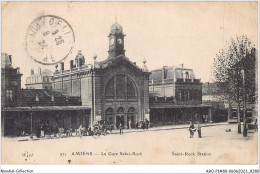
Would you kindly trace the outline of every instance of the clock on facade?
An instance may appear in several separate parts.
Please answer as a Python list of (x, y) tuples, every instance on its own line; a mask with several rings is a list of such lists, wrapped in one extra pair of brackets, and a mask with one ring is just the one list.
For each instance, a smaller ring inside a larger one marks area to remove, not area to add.
[(113, 45), (114, 43), (114, 39), (113, 37), (110, 41), (110, 45)]
[(122, 40), (120, 39), (119, 39), (116, 41), (120, 44), (122, 44)]

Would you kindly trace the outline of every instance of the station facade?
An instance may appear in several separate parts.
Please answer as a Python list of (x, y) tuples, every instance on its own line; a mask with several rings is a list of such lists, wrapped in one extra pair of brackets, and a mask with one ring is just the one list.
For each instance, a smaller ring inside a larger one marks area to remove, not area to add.
[(127, 129), (129, 121), (132, 123), (146, 119), (145, 118), (149, 119), (149, 73), (145, 65), (141, 68), (136, 65), (136, 63), (130, 61), (130, 59), (125, 56), (125, 51), (124, 47), (125, 37), (122, 26), (116, 22), (110, 27), (110, 32), (108, 36), (109, 44), (108, 57), (103, 61), (97, 61), (95, 56), (93, 63), (89, 62), (85, 63), (85, 59), (81, 52), (79, 51), (75, 59), (70, 61), (70, 70), (64, 70), (64, 63), (60, 63), (60, 69), (55, 72), (52, 79), (52, 88), (55, 90), (61, 90), (66, 91), (71, 95), (79, 96), (82, 102), (82, 106), (85, 106), (91, 108), (91, 114), (88, 125), (91, 126), (97, 121), (104, 120), (109, 124), (113, 124), (117, 129), (120, 123)]

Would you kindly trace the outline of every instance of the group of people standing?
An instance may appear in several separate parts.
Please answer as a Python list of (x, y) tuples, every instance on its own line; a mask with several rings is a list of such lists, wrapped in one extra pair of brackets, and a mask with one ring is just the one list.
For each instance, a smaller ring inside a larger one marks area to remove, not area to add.
[(131, 128), (140, 129), (138, 128), (144, 129), (148, 129), (149, 127), (149, 123), (148, 119), (143, 120), (139, 121), (136, 121), (135, 124), (129, 119), (128, 122), (128, 126), (127, 124), (128, 128), (129, 129), (133, 129)]
[(198, 134), (198, 138), (202, 138), (201, 133), (201, 126), (202, 125), (198, 124), (196, 129), (194, 125), (191, 121), (190, 123), (190, 127), (189, 128), (190, 134), (190, 138), (193, 138), (194, 134), (194, 132), (196, 132), (197, 130)]
[[(136, 127), (134, 128), (138, 130), (139, 128), (144, 129), (148, 129), (149, 127), (150, 122), (148, 121), (150, 120), (146, 119), (138, 122), (137, 120), (136, 122), (134, 126)], [(124, 134), (123, 133), (123, 131), (124, 127), (122, 123), (119, 124), (120, 135)], [(131, 129), (132, 129), (132, 123), (130, 119), (128, 122), (128, 128)]]
[(148, 129), (149, 127), (149, 123), (148, 119), (144, 119), (146, 120), (141, 120), (140, 122), (136, 121), (135, 128), (136, 129), (140, 128), (143, 129)]

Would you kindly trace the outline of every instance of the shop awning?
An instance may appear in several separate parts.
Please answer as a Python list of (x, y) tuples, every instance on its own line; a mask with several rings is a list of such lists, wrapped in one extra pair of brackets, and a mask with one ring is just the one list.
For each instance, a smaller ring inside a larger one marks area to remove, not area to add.
[(79, 110), (90, 110), (90, 108), (85, 106), (36, 106), (32, 107), (8, 107), (3, 109), (3, 111), (7, 112), (11, 112), (16, 111), (14, 112), (25, 111), (62, 111)]

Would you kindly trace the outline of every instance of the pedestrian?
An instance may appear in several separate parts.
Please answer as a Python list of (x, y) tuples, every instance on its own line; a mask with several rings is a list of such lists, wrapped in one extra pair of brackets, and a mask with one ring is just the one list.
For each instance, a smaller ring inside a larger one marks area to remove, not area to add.
[(114, 125), (110, 125), (110, 134), (112, 134), (113, 126)]
[(144, 131), (145, 128), (145, 121), (142, 121), (142, 125)]
[(71, 136), (71, 128), (68, 128), (66, 131), (66, 136), (69, 137)]
[(136, 121), (135, 127), (138, 131), (138, 125), (139, 127), (138, 121)]
[(83, 128), (81, 123), (80, 126), (78, 130), (80, 135), (80, 138), (82, 138), (83, 132)]
[(131, 128), (131, 122), (130, 118), (128, 122), (129, 128), (130, 130)]
[(146, 126), (146, 128), (147, 130), (149, 126), (149, 122), (147, 118), (145, 122)]
[(254, 125), (254, 131), (256, 132), (258, 129), (257, 119), (256, 118)]
[(60, 139), (64, 130), (63, 128), (58, 128), (58, 135)]
[(51, 138), (51, 132), (50, 127), (48, 123), (46, 123), (44, 133), (45, 131), (45, 136)]
[(93, 136), (93, 132), (91, 128), (91, 127), (88, 128), (89, 136)]
[(120, 135), (123, 135), (123, 127), (121, 123), (120, 123), (119, 127), (120, 131)]
[(41, 127), (39, 125), (36, 130), (36, 137), (39, 138), (40, 138), (41, 132)]
[(43, 137), (44, 137), (44, 125), (42, 125), (40, 129), (41, 129), (41, 133), (40, 136)]
[(190, 134), (190, 138), (193, 138), (194, 132), (194, 126), (192, 122), (190, 122), (190, 127), (189, 128)]
[(198, 137), (201, 138), (202, 138), (201, 135), (201, 126), (202, 125), (198, 124), (197, 129), (198, 133)]

